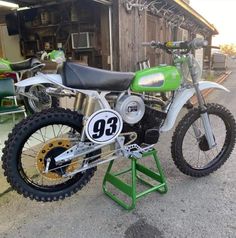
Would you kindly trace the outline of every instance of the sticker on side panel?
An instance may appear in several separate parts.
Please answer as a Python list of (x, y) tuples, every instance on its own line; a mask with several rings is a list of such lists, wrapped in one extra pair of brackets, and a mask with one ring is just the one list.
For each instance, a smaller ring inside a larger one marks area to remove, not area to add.
[(123, 126), (123, 122), (121, 117), (118, 112), (115, 111), (110, 109), (103, 109), (98, 111), (97, 111), (90, 116), (86, 124), (85, 132), (89, 140), (95, 143), (102, 144), (108, 143), (112, 141), (121, 133)]

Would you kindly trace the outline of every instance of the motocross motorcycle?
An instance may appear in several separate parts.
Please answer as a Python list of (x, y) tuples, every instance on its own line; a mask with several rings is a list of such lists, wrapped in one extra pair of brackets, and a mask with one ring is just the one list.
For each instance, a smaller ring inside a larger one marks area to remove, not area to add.
[(45, 84), (33, 84), (26, 87), (18, 87), (18, 82), (22, 80), (24, 76), (25, 77), (30, 77), (34, 75), (42, 69), (46, 64), (40, 62), (37, 58), (30, 58), (24, 61), (18, 62), (11, 62), (7, 60), (0, 58), (0, 78), (10, 77), (15, 79), (16, 83), (15, 85), (17, 88), (17, 94), (23, 96), (24, 103), (26, 108), (28, 112), (33, 113), (52, 107), (56, 107), (59, 106), (59, 101), (56, 97), (52, 97), (46, 93), (46, 88), (51, 85)]
[[(190, 42), (168, 42), (163, 44), (156, 42), (144, 43), (145, 46), (161, 49), (172, 54), (175, 66), (160, 66), (146, 69), (133, 73), (124, 73), (107, 71), (84, 66), (73, 63), (64, 63), (61, 74), (53, 75), (40, 74), (21, 82), (24, 87), (33, 83), (52, 84), (59, 85), (57, 89), (48, 89), (52, 94), (52, 90), (71, 91), (76, 95), (75, 103), (77, 111), (59, 108), (52, 108), (32, 115), (16, 125), (5, 144), (2, 156), (4, 173), (12, 187), (19, 193), (26, 197), (40, 201), (54, 201), (70, 196), (78, 191), (89, 182), (96, 170), (96, 166), (123, 157), (128, 158), (132, 156), (138, 158), (142, 157), (142, 153), (151, 150), (157, 142), (160, 134), (171, 130), (181, 109), (185, 107), (188, 111), (178, 124), (173, 135), (171, 146), (171, 151), (174, 162), (181, 172), (189, 176), (198, 177), (206, 176), (218, 169), (229, 157), (234, 147), (236, 138), (236, 126), (234, 118), (228, 109), (216, 103), (206, 103), (200, 91), (211, 88), (228, 91), (225, 87), (214, 82), (200, 81), (201, 75), (201, 69), (190, 51), (206, 46), (207, 42), (201, 39), (195, 39)], [(149, 92), (166, 92), (174, 91), (172, 99), (165, 105), (160, 104), (159, 99), (148, 95)], [(197, 98), (198, 106), (194, 108), (190, 101), (194, 94)]]

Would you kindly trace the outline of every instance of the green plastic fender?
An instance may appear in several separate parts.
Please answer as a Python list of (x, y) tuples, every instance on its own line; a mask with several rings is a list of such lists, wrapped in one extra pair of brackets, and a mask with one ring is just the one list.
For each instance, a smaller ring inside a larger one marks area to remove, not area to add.
[(10, 62), (7, 60), (0, 58), (0, 73), (3, 73), (12, 72), (12, 70), (10, 66)]

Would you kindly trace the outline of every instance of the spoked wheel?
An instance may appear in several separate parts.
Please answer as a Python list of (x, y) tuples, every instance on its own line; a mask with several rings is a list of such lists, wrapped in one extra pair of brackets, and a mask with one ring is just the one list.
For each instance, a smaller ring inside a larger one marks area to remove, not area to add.
[(234, 147), (236, 138), (236, 126), (235, 121), (231, 113), (227, 109), (220, 105), (216, 104), (207, 104), (207, 110), (212, 128), (216, 146), (211, 149), (209, 149), (202, 121), (200, 115), (199, 110), (195, 108), (188, 112), (179, 123), (173, 135), (171, 149), (173, 160), (180, 171), (187, 175), (195, 177), (200, 177), (208, 175), (216, 170), (223, 165), (223, 164), (229, 157)]
[(26, 88), (25, 92), (30, 94), (31, 95), (35, 96), (38, 100), (28, 97), (24, 97), (24, 100), (26, 108), (31, 114), (47, 109), (54, 107), (58, 107), (59, 106), (59, 102), (58, 98), (48, 95), (46, 91), (47, 85), (39, 84), (35, 85), (34, 85), (26, 87)]
[[(53, 201), (65, 198), (75, 193), (88, 183), (96, 170), (95, 167), (66, 178), (64, 175), (73, 172), (78, 169), (83, 165), (85, 157), (93, 157), (93, 160), (97, 159), (99, 151), (91, 153), (82, 158), (80, 157), (72, 161), (68, 161), (56, 166), (54, 158), (73, 146), (79, 140), (82, 127), (82, 116), (75, 112), (59, 108), (46, 111), (42, 114), (36, 114), (24, 120), (15, 127), (9, 137), (3, 152), (3, 168), (8, 181), (17, 192), (33, 199), (40, 201)], [(46, 169), (48, 165), (48, 173)]]

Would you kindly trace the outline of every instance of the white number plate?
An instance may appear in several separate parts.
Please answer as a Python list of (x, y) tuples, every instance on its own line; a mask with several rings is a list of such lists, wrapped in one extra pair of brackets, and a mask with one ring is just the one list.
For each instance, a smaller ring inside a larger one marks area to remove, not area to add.
[(98, 111), (97, 111), (90, 116), (86, 124), (85, 132), (89, 140), (95, 143), (102, 144), (108, 143), (112, 141), (121, 133), (123, 126), (123, 121), (119, 113), (111, 109), (103, 109)]

